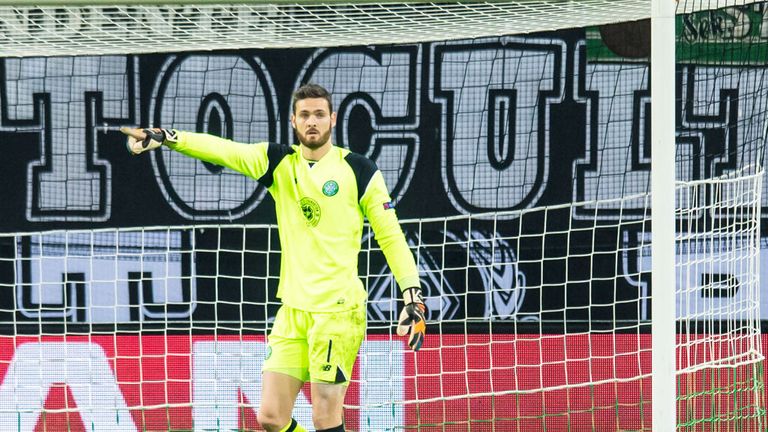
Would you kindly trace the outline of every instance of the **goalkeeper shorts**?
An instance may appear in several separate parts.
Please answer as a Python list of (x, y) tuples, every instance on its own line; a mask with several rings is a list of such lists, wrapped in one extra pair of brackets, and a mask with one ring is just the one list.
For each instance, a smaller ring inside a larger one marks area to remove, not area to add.
[(311, 312), (296, 309), (283, 305), (278, 311), (271, 331), (268, 337), (268, 343), (263, 371), (277, 372), (292, 376), (304, 382), (332, 383), (348, 385), (351, 378), (353, 366), (366, 331), (366, 309), (363, 305), (351, 310), (331, 313)]

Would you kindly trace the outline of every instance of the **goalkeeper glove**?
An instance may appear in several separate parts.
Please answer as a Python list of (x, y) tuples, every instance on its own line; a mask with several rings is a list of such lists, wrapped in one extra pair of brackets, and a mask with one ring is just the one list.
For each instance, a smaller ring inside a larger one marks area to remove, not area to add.
[(135, 156), (144, 152), (158, 148), (165, 142), (177, 142), (177, 135), (175, 131), (170, 129), (148, 128), (141, 129), (131, 128), (121, 128), (121, 132), (128, 135), (127, 147), (129, 152)]
[(426, 326), (425, 314), (427, 310), (422, 297), (421, 289), (417, 287), (411, 287), (403, 291), (403, 296), (405, 305), (400, 314), (396, 333), (400, 336), (404, 336), (410, 332), (408, 343), (411, 348), (415, 351), (419, 350), (425, 338)]

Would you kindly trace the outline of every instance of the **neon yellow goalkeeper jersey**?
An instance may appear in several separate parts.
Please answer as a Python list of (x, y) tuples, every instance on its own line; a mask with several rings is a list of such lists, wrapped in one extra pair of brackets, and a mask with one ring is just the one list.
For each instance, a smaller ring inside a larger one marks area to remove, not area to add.
[(312, 312), (334, 312), (358, 307), (366, 301), (367, 295), (357, 273), (364, 217), (368, 219), (376, 238), (401, 289), (420, 285), (417, 268), (401, 229), (381, 172), (371, 160), (334, 145), (323, 158), (312, 165), (304, 159), (298, 145), (289, 146), (270, 143), (243, 144), (205, 134), (179, 132), (177, 143), (166, 143), (175, 151), (205, 161), (233, 169), (257, 180), (268, 189), (275, 201), (282, 253), (278, 296), (286, 306)]

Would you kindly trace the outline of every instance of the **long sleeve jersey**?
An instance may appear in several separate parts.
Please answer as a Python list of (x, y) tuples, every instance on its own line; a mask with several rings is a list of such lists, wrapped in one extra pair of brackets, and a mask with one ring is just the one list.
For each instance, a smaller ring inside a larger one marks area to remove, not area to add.
[(280, 280), (277, 295), (286, 306), (312, 312), (334, 312), (358, 307), (366, 301), (367, 294), (357, 273), (364, 219), (368, 219), (378, 243), (401, 289), (420, 286), (418, 271), (400, 226), (381, 172), (371, 160), (334, 145), (322, 159), (311, 166), (303, 157), (298, 145), (282, 145), (270, 143), (243, 144), (205, 134), (178, 131), (176, 143), (167, 143), (173, 150), (192, 157), (229, 168), (255, 179), (266, 187), (275, 201), (281, 252)]

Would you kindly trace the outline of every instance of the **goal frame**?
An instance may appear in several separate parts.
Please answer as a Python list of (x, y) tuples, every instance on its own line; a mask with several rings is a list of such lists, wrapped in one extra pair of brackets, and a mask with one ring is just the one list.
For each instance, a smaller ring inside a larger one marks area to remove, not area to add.
[[(656, 287), (651, 298), (652, 310), (652, 425), (659, 430), (674, 430), (676, 426), (676, 387), (675, 342), (676, 331), (675, 290), (663, 288), (675, 287), (675, 191), (670, 192), (669, 184), (675, 184), (675, 145), (668, 145), (675, 142), (675, 79), (652, 79), (651, 84), (651, 97), (654, 107), (652, 111), (652, 154), (651, 187), (653, 239), (652, 248), (652, 286)], [(309, 0), (197, 0), (190, 2), (179, 0), (140, 0), (131, 2), (107, 0), (0, 0), (0, 6), (16, 7), (117, 6), (156, 6), (161, 5), (193, 7), (197, 5), (234, 5), (238, 4), (259, 5), (316, 5), (320, 3), (331, 5), (365, 3), (365, 1), (341, 0), (324, 0), (320, 2)], [(648, 4), (651, 21), (651, 75), (656, 77), (675, 76), (675, 28), (676, 2), (672, 0), (648, 0)], [(428, 0), (379, 0), (375, 3), (394, 4), (412, 3), (417, 4), (433, 3)], [(518, 3), (533, 3), (537, 4), (570, 3), (566, 0), (518, 0)], [(728, 0), (726, 4), (749, 4), (752, 0), (740, 1)], [(504, 3), (504, 0), (485, 0), (484, 3)], [(457, 0), (448, 0), (448, 3), (462, 3)], [(463, 34), (456, 38), (466, 38)], [(464, 3), (480, 3), (470, 1)]]

